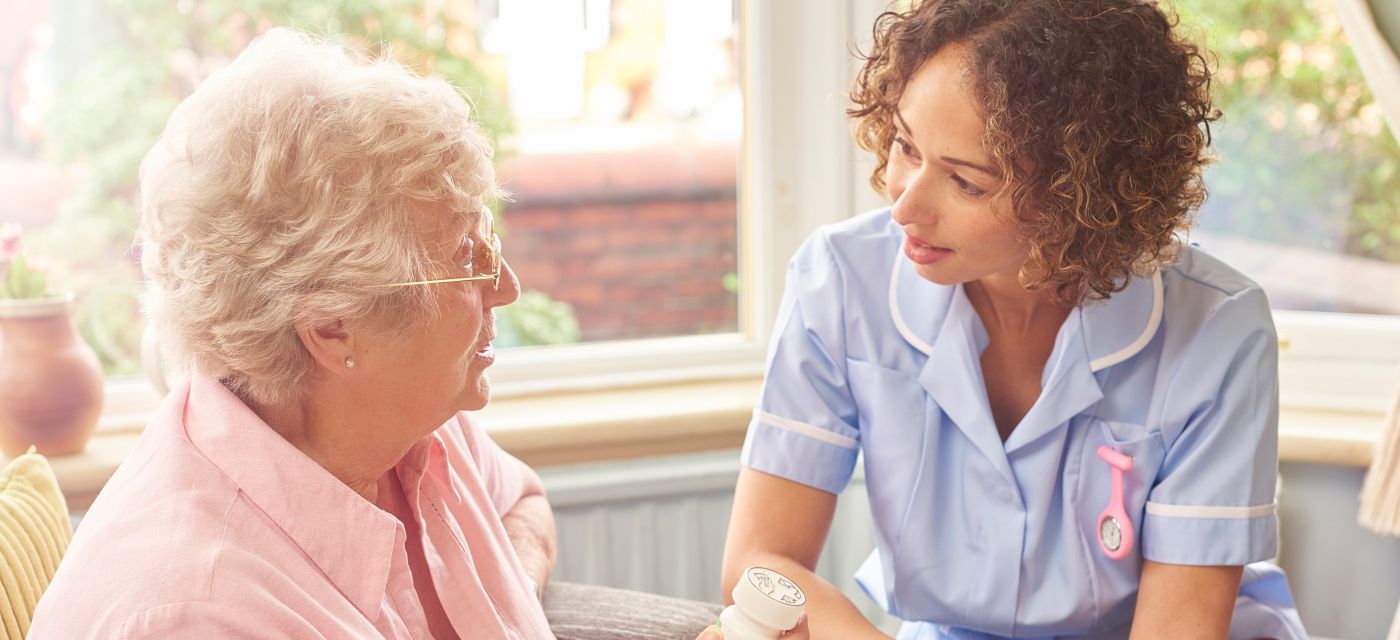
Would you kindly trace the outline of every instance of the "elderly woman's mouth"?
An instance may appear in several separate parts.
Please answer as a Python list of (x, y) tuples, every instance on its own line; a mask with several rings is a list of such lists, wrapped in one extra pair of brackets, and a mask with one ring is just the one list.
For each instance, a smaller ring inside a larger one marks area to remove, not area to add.
[(494, 362), (495, 358), (495, 350), (489, 339), (482, 343), (474, 355), (474, 361), (481, 366), (488, 366)]

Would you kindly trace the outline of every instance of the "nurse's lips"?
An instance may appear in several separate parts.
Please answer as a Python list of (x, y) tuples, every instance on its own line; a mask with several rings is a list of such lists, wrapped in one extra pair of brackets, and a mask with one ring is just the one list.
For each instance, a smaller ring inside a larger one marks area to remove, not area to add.
[(953, 250), (928, 244), (910, 235), (906, 235), (903, 247), (905, 255), (912, 261), (920, 265), (928, 265), (936, 263), (944, 259), (953, 253)]

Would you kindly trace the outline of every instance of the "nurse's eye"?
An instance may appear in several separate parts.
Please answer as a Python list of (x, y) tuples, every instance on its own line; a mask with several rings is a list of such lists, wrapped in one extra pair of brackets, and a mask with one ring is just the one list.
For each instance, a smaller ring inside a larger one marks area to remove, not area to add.
[(894, 144), (897, 150), (903, 155), (913, 160), (918, 160), (919, 158), (917, 151), (902, 137), (896, 136), (894, 139)]
[(955, 173), (950, 176), (959, 189), (966, 194), (972, 196), (980, 196), (985, 194), (987, 191), (976, 186), (966, 180), (959, 175)]

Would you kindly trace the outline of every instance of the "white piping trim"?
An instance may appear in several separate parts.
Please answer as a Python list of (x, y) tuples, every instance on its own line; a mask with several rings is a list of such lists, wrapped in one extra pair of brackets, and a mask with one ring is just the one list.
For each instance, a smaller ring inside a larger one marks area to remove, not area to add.
[(848, 449), (857, 449), (859, 445), (855, 439), (828, 431), (814, 426), (777, 416), (771, 413), (755, 410), (755, 421), (772, 427), (789, 431), (840, 447)]
[(905, 322), (899, 309), (897, 291), (898, 279), (902, 256), (901, 252), (896, 252), (890, 279), (890, 284), (888, 298), (892, 319), (898, 331), (908, 342), (927, 356), (932, 356), (933, 347), (915, 335)]
[(1160, 269), (1153, 273), (1153, 286), (1154, 292), (1153, 305), (1147, 325), (1142, 332), (1131, 344), (1117, 352), (1101, 357), (1090, 362), (1091, 371), (1096, 372), (1108, 367), (1119, 363), (1131, 357), (1146, 347), (1158, 330), (1163, 313), (1164, 299), (1164, 289)]
[(1219, 506), (1188, 506), (1146, 502), (1146, 514), (1166, 517), (1222, 519), (1255, 518), (1272, 514), (1276, 511), (1277, 503), (1241, 507)]

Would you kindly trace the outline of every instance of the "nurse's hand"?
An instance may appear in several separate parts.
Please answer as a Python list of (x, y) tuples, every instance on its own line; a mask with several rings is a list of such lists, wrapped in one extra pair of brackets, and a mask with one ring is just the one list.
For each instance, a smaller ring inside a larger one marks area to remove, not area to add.
[[(781, 640), (810, 640), (810, 636), (806, 617), (804, 614), (796, 627), (788, 631), (781, 636)], [(723, 640), (723, 634), (720, 627), (712, 625), (703, 631), (695, 640)]]

